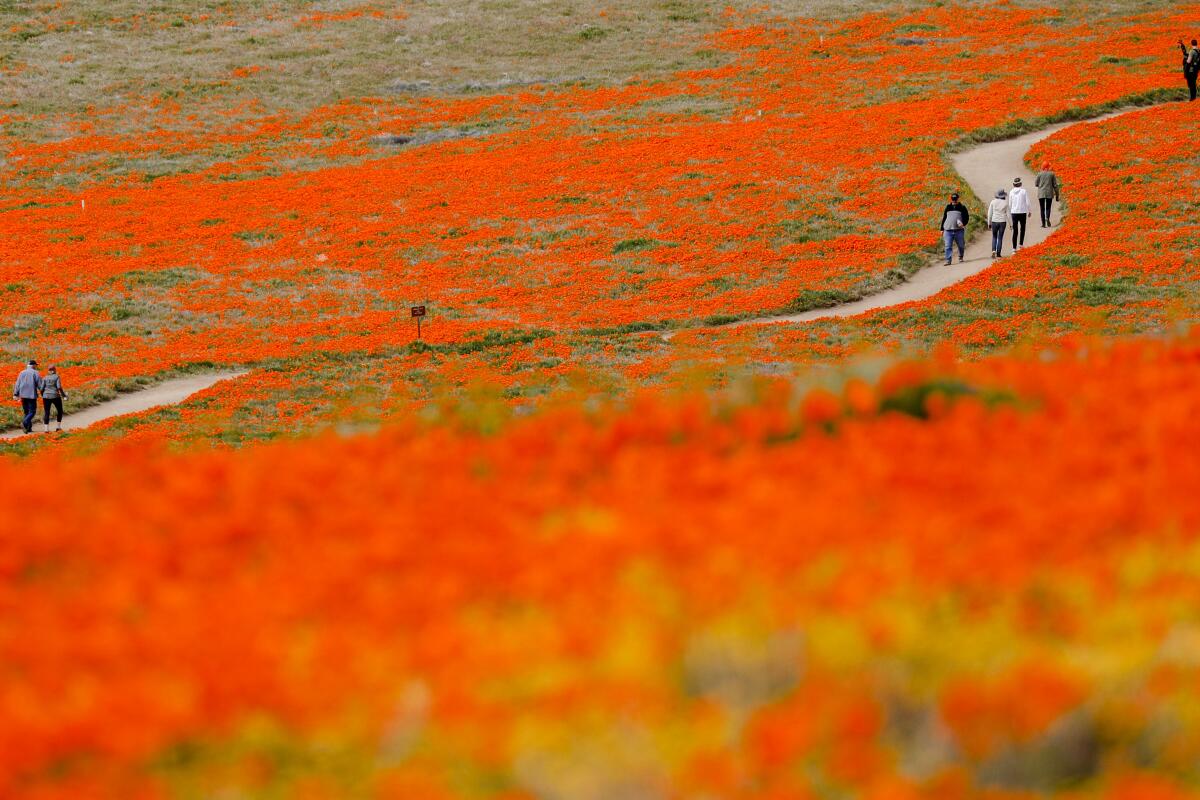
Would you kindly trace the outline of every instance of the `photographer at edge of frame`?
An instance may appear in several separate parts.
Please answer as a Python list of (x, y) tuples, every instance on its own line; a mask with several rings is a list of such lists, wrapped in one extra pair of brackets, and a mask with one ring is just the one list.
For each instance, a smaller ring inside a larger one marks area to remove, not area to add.
[(1183, 71), (1190, 95), (1189, 102), (1195, 100), (1197, 96), (1197, 78), (1200, 74), (1200, 47), (1198, 47), (1196, 38), (1191, 40), (1191, 51), (1187, 49), (1181, 38), (1178, 43), (1183, 56)]

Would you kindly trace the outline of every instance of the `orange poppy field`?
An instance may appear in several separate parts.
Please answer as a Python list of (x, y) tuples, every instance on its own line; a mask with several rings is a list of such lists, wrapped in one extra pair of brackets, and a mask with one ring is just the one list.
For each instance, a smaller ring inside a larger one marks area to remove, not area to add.
[[(68, 419), (181, 377), (233, 374), (177, 402), (58, 433), (37, 431), (0, 444), (0, 798), (494, 798), (507, 800), (1180, 798), (1200, 796), (1200, 267), (1200, 159), (1176, 41), (1200, 35), (1200, 5), (1165, 3), (735, 3), (447, 2), (0, 3), (0, 69), (11, 91), (0, 103), (0, 341), (14, 379), (28, 358), (59, 366)], [(1051, 237), (928, 297), (851, 316), (797, 322), (769, 319), (871, 297), (940, 264), (939, 218), (949, 192), (959, 190), (977, 221), (985, 204), (955, 172), (950, 156), (979, 144), (1119, 110), (1127, 114), (1067, 127), (1032, 147), (1027, 165), (1051, 164), (1062, 182), (1063, 222)], [(0, 416), (20, 433), (15, 400)]]

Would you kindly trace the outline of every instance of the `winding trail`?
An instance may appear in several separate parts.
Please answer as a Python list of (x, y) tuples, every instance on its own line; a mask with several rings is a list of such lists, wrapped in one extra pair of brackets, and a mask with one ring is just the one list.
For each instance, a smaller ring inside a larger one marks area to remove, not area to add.
[[(1024, 164), (1024, 157), (1033, 145), (1072, 125), (1085, 125), (1107, 120), (1138, 109), (1128, 108), (1089, 120), (1054, 125), (1015, 138), (984, 144), (955, 155), (953, 161), (954, 167), (976, 195), (986, 203), (998, 188), (1010, 189), (1014, 177), (1020, 176), (1032, 196), (1032, 211), (1024, 246), (1028, 248), (1040, 244), (1054, 232), (1055, 227), (1043, 228), (1039, 224), (1033, 176)], [(944, 267), (940, 256), (900, 285), (846, 304), (794, 314), (753, 318), (739, 321), (729, 326), (795, 323), (828, 318), (847, 317), (931, 297), (946, 288), (986, 269), (993, 263), (988, 235), (978, 235), (968, 242), (965, 261)], [(170, 380), (64, 416), (63, 431), (80, 430), (102, 420), (175, 404), (221, 381), (242, 376), (246, 371), (227, 371)], [(0, 440), (11, 440), (24, 435), (20, 428), (0, 433)], [(1056, 202), (1052, 217), (1053, 227), (1061, 223), (1060, 211)], [(677, 331), (669, 331), (661, 336), (669, 340)], [(1005, 246), (1011, 258), (1011, 237)]]
[[(224, 380), (236, 378), (245, 375), (246, 371), (228, 371), (217, 373), (194, 375), (165, 381), (139, 391), (123, 394), (112, 400), (72, 413), (68, 398), (63, 423), (63, 432), (80, 430), (105, 419), (144, 411), (163, 406), (177, 404), (191, 396)], [(26, 435), (18, 428), (0, 434), (0, 440), (10, 440)], [(41, 405), (39, 400), (39, 412), (33, 435), (41, 435), (43, 428), (41, 424)]]
[[(1051, 228), (1041, 228), (1033, 174), (1025, 167), (1024, 156), (1035, 144), (1068, 127), (1098, 123), (1140, 109), (1131, 107), (1087, 120), (1053, 125), (1015, 138), (983, 144), (953, 156), (954, 168), (986, 205), (1000, 187), (1010, 191), (1013, 178), (1020, 176), (1030, 195), (1031, 210), (1025, 242), (1026, 249), (1038, 245), (1050, 236), (1061, 221), (1059, 203), (1054, 204)], [(954, 265), (946, 267), (941, 254), (902, 284), (849, 303), (795, 314), (752, 318), (730, 324), (734, 326), (805, 322), (819, 319), (847, 317), (927, 298), (992, 266), (990, 234), (984, 233), (968, 241), (965, 261), (959, 264), (956, 252)], [(1011, 226), (1006, 230), (1005, 257), (1012, 257)], [(971, 214), (982, 214), (984, 209), (972, 208)], [(930, 230), (931, 236), (939, 235)]]

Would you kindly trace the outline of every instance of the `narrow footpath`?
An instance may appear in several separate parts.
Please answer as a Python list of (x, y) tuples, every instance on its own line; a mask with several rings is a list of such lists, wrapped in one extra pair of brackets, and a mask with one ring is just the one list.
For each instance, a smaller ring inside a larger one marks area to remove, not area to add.
[[(1138, 109), (1130, 108), (1088, 120), (1054, 125), (1019, 137), (981, 145), (953, 156), (954, 168), (985, 205), (993, 198), (997, 189), (1011, 190), (1013, 179), (1020, 176), (1031, 197), (1031, 211), (1025, 242), (1026, 248), (1038, 245), (1052, 234), (1061, 221), (1059, 204), (1055, 203), (1052, 215), (1052, 228), (1041, 228), (1034, 177), (1025, 165), (1024, 157), (1035, 144), (1070, 126), (1094, 124)], [(944, 266), (944, 260), (940, 254), (907, 281), (894, 287), (850, 303), (793, 314), (746, 319), (732, 325), (749, 325), (804, 322), (821, 319), (853, 316), (874, 310), (929, 298), (946, 288), (992, 266), (990, 233), (975, 236), (967, 243), (966, 260), (960, 263), (956, 252), (953, 266)], [(940, 234), (932, 228), (941, 206), (930, 210), (930, 237), (940, 239)], [(1006, 234), (1004, 257), (1012, 258), (1011, 222)], [(982, 215), (986, 208), (969, 208), (971, 215)]]
[[(243, 371), (229, 371), (218, 373), (195, 375), (165, 381), (142, 390), (121, 395), (114, 399), (73, 413), (69, 399), (64, 403), (66, 412), (63, 422), (63, 432), (80, 430), (105, 419), (145, 411), (158, 407), (180, 403), (189, 397), (224, 380), (236, 378), (247, 373)], [(42, 406), (39, 399), (38, 418), (32, 436), (44, 435)], [(0, 440), (16, 439), (26, 435), (18, 428), (0, 434)], [(52, 430), (55, 424), (52, 418), (51, 424)]]

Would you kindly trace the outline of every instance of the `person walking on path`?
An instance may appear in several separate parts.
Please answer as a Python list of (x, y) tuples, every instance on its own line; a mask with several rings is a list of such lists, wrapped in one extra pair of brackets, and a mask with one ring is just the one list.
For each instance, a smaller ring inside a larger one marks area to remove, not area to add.
[(1047, 162), (1042, 164), (1042, 169), (1035, 178), (1035, 185), (1037, 189), (1041, 216), (1041, 227), (1046, 228), (1051, 226), (1051, 212), (1053, 202), (1060, 199), (1060, 183), (1056, 175), (1050, 168), (1050, 164)]
[(49, 432), (51, 408), (55, 408), (57, 420), (57, 430), (62, 431), (63, 407), (63, 401), (67, 396), (55, 365), (51, 365), (42, 383), (42, 394), (45, 431)]
[(1198, 40), (1194, 39), (1190, 42), (1192, 46), (1190, 52), (1185, 46), (1182, 40), (1179, 41), (1179, 46), (1183, 56), (1183, 71), (1190, 95), (1189, 102), (1197, 99), (1197, 78), (1200, 74), (1200, 47), (1196, 44)]
[(998, 189), (994, 198), (989, 204), (987, 218), (992, 234), (992, 258), (1001, 257), (1005, 230), (1007, 226), (1009, 206), (1005, 189)]
[(1009, 196), (1009, 209), (1012, 220), (1012, 243), (1014, 252), (1020, 250), (1024, 245), (1027, 219), (1030, 208), (1027, 191), (1022, 185), (1022, 180), (1019, 176), (1013, 180), (1013, 187)]
[(950, 198), (950, 203), (945, 207), (940, 227), (943, 237), (945, 256), (945, 265), (949, 266), (952, 262), (953, 249), (957, 245), (960, 263), (965, 260), (965, 229), (969, 220), (969, 213), (966, 207), (959, 201), (959, 193), (951, 193)]
[(14, 399), (19, 399), (22, 405), (23, 417), (22, 426), (25, 433), (32, 433), (34, 421), (37, 413), (37, 398), (42, 386), (42, 379), (37, 369), (37, 363), (36, 359), (30, 359), (25, 368), (19, 374), (15, 383), (13, 394)]

